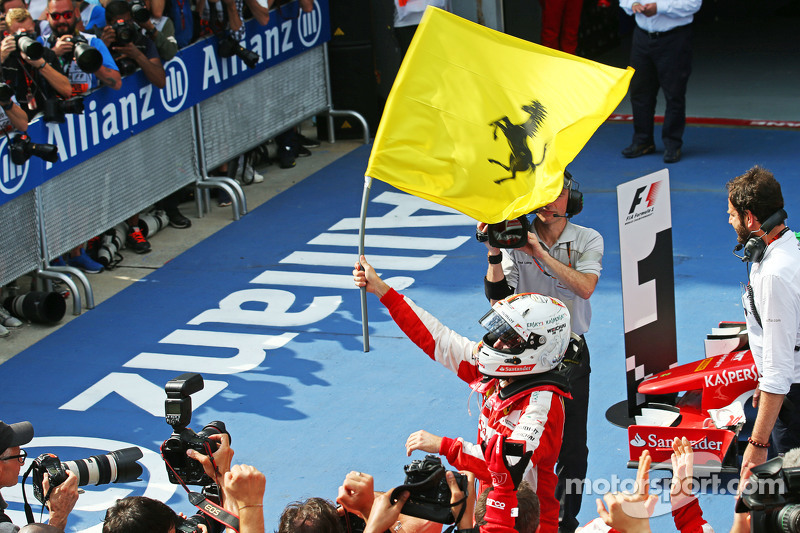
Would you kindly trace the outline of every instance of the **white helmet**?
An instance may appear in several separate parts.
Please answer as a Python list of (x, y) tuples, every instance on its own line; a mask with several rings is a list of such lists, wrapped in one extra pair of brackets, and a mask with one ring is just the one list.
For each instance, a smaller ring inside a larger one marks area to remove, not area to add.
[(488, 330), (478, 348), (478, 359), (479, 371), (485, 376), (501, 378), (543, 373), (556, 368), (563, 358), (571, 339), (570, 316), (568, 309), (560, 300), (539, 294), (525, 293), (510, 296), (495, 303), (491, 310), (480, 320), (480, 324)]

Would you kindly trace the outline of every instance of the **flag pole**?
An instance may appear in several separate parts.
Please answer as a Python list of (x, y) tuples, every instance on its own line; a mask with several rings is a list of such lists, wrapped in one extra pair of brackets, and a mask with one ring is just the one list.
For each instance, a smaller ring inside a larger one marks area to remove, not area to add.
[[(359, 235), (359, 262), (360, 256), (364, 255), (364, 244), (367, 208), (372, 182), (372, 178), (365, 175), (364, 186), (362, 198)], [(366, 286), (360, 289), (361, 295), (361, 312), (363, 336), (363, 352), (369, 352), (368, 315), (367, 317), (367, 295)]]

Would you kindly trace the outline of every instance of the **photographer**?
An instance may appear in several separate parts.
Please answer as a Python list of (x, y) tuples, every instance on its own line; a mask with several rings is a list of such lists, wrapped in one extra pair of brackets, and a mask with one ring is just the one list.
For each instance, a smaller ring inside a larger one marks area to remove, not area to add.
[(154, 42), (148, 37), (142, 34), (139, 28), (133, 20), (130, 4), (123, 0), (113, 0), (106, 5), (106, 25), (103, 29), (102, 40), (111, 51), (122, 75), (127, 75), (140, 68), (149, 82), (159, 88), (163, 88), (166, 84), (166, 75)]
[[(71, 0), (48, 0), (47, 19), (52, 32), (43, 42), (47, 47), (52, 49), (60, 59), (62, 71), (67, 75), (72, 86), (72, 95), (78, 95), (83, 94), (102, 83), (116, 90), (121, 88), (121, 78), (118, 68), (105, 44), (100, 38), (88, 33), (79, 32), (76, 27), (81, 16)], [(92, 73), (82, 71), (74, 57), (74, 49), (77, 41), (85, 41), (90, 46), (98, 50), (102, 56), (102, 64), (98, 70)]]
[(131, 6), (133, 18), (139, 25), (144, 34), (154, 42), (160, 58), (164, 62), (171, 60), (176, 54), (178, 50), (178, 43), (175, 37), (175, 26), (172, 20), (163, 14), (164, 10), (163, 0), (156, 2), (149, 0), (134, 0)]
[[(27, 453), (19, 447), (32, 441), (34, 434), (33, 425), (28, 421), (9, 424), (0, 421), (0, 488), (8, 488), (17, 486), (21, 467), (24, 463)], [(68, 516), (76, 504), (78, 497), (78, 480), (74, 473), (68, 472), (67, 480), (53, 489), (46, 504), (49, 511), (49, 524), (62, 530), (66, 527)], [(11, 523), (10, 519), (4, 512), (8, 506), (0, 494), (0, 533), (16, 533), (20, 529)], [(46, 472), (42, 483), (45, 494), (50, 491), (49, 480)]]
[[(353, 272), (355, 284), (378, 296), (405, 334), (430, 357), (448, 368), (483, 396), (478, 435), (484, 443), (497, 433), (524, 442), (532, 454), (526, 464), (525, 480), (536, 486), (541, 508), (542, 533), (555, 533), (558, 528), (559, 505), (554, 495), (557, 480), (554, 470), (561, 444), (564, 421), (563, 398), (570, 398), (569, 385), (561, 367), (566, 351), (580, 349), (571, 339), (569, 311), (559, 300), (536, 294), (514, 295), (496, 303), (480, 322), (488, 331), (481, 343), (471, 341), (453, 331), (383, 282), (362, 255)], [(420, 433), (410, 436), (406, 446), (409, 452), (417, 449), (446, 456), (450, 464), (459, 469), (472, 471), (484, 489), (492, 480), (483, 455), (478, 447), (461, 439), (438, 438), (426, 440)]]
[(28, 11), (21, 8), (13, 8), (6, 14), (6, 22), (11, 34), (4, 38), (0, 46), (0, 61), (2, 65), (3, 77), (13, 89), (17, 100), (26, 112), (29, 120), (39, 112), (47, 99), (59, 96), (68, 98), (72, 92), (68, 79), (60, 70), (58, 59), (53, 52), (44, 48), (36, 39), (35, 24)]

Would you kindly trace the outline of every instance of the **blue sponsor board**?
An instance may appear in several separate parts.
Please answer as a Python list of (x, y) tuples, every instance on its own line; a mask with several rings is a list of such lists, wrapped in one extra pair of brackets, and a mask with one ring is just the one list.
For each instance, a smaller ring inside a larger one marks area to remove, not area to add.
[(102, 88), (84, 97), (84, 113), (66, 115), (63, 123), (37, 121), (29, 126), (28, 134), (32, 141), (58, 145), (59, 159), (53, 164), (34, 156), (21, 166), (12, 163), (4, 139), (0, 140), (0, 163), (2, 174), (0, 181), (0, 204), (37, 187), (49, 179), (97, 155), (136, 134), (165, 120), (279, 63), (330, 40), (328, 0), (316, 0), (312, 13), (301, 12), (296, 1), (271, 12), (269, 23), (262, 27), (253, 19), (246, 23), (246, 35), (240, 44), (247, 49), (257, 53), (261, 59), (255, 68), (250, 69), (237, 57), (221, 58), (218, 53), (218, 38), (213, 36), (180, 50), (175, 58), (164, 64), (167, 82), (163, 89), (154, 88), (140, 71), (124, 78), (122, 88), (118, 91)]

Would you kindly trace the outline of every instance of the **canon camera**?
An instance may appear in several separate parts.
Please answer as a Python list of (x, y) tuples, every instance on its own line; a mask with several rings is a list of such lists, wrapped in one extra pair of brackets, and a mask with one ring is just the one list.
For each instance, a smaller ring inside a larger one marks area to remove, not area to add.
[[(404, 484), (394, 490), (391, 497), (393, 503), (397, 501), (400, 494), (405, 490), (411, 494), (401, 510), (403, 514), (445, 524), (455, 523), (456, 519), (452, 514), (451, 491), (445, 476), (446, 471), (438, 456), (429, 454), (422, 460), (415, 460), (404, 467), (406, 476)], [(466, 476), (458, 472), (454, 472), (456, 482), (466, 496), (468, 492), (468, 482)]]
[(165, 414), (167, 423), (173, 427), (173, 433), (161, 446), (162, 455), (167, 466), (167, 472), (171, 482), (177, 484), (182, 482), (188, 485), (209, 485), (215, 482), (205, 473), (201, 463), (188, 457), (185, 452), (192, 449), (204, 455), (210, 455), (218, 449), (218, 441), (208, 438), (215, 434), (228, 434), (224, 423), (220, 421), (212, 421), (197, 433), (187, 427), (191, 420), (192, 409), (191, 394), (203, 389), (204, 383), (201, 374), (185, 373), (167, 382), (165, 389), (167, 396), (165, 403)]
[(85, 459), (63, 462), (53, 453), (45, 453), (36, 458), (27, 472), (31, 472), (34, 496), (43, 504), (47, 496), (42, 488), (43, 476), (47, 472), (51, 489), (63, 483), (67, 478), (67, 470), (72, 472), (77, 476), (79, 487), (90, 484), (98, 485), (136, 481), (142, 473), (142, 466), (136, 461), (143, 456), (142, 452), (137, 446), (113, 451), (104, 455), (96, 455)]

